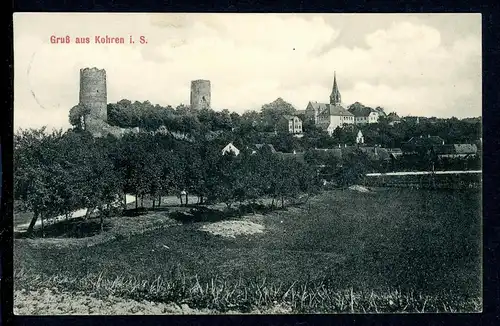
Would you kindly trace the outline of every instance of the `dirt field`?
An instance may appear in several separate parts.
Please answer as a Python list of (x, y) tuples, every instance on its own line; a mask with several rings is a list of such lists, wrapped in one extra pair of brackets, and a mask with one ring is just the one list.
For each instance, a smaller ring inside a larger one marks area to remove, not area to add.
[[(166, 304), (147, 301), (142, 302), (111, 296), (100, 298), (94, 295), (90, 295), (82, 293), (62, 292), (55, 288), (32, 291), (20, 290), (14, 292), (14, 314), (19, 315), (196, 315), (221, 314), (217, 311), (206, 309), (194, 309), (185, 304), (170, 303)], [(253, 310), (247, 314), (286, 314), (292, 312), (290, 307), (276, 304), (272, 307), (260, 310)], [(242, 314), (240, 311), (230, 311), (224, 314)]]
[(244, 221), (224, 221), (208, 224), (201, 227), (200, 230), (208, 232), (211, 234), (229, 238), (235, 238), (241, 235), (248, 235), (259, 234), (264, 232), (264, 226), (253, 222), (242, 220)]

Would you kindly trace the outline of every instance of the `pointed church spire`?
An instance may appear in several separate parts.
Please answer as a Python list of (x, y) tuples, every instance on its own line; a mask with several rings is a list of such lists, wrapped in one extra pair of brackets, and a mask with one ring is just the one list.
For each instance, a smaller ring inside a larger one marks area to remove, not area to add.
[(341, 102), (341, 97), (338, 87), (336, 79), (336, 71), (334, 71), (334, 80), (333, 85), (332, 92), (330, 96), (330, 104), (335, 105), (339, 105)]

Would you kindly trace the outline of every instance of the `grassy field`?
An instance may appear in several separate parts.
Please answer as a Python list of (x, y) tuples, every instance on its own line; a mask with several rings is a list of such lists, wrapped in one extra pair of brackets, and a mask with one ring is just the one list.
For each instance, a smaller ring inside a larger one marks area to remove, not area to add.
[[(233, 239), (220, 238), (198, 230), (204, 223), (189, 222), (92, 247), (51, 249), (36, 248), (21, 240), (15, 242), (15, 272), (23, 271), (15, 287), (27, 285), (34, 276), (49, 279), (55, 275), (74, 280), (90, 279), (97, 274), (101, 280), (134, 279), (144, 286), (152, 284), (156, 280), (174, 281), (179, 274), (189, 284), (209, 284), (215, 279), (234, 283), (240, 280), (259, 280), (269, 285), (269, 289), (296, 284), (314, 284), (337, 294), (350, 289), (351, 293), (395, 293), (417, 293), (424, 296), (455, 298), (462, 300), (481, 298), (481, 206), (480, 193), (476, 190), (465, 191), (393, 189), (378, 189), (371, 193), (336, 190), (324, 193), (303, 206), (264, 215), (260, 222), (265, 226), (265, 233)], [(82, 281), (70, 281), (74, 285)]]

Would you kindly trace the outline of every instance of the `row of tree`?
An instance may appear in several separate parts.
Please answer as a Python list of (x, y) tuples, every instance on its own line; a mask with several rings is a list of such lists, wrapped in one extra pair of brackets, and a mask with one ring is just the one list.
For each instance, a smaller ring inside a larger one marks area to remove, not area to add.
[[(113, 137), (93, 138), (89, 133), (70, 131), (66, 132), (56, 131), (50, 133), (41, 130), (23, 130), (15, 134), (14, 166), (15, 198), (21, 201), (23, 208), (35, 213), (30, 226), (30, 233), (38, 218), (43, 221), (56, 216), (67, 215), (78, 209), (87, 209), (87, 217), (94, 211), (99, 211), (102, 225), (104, 217), (110, 212), (113, 202), (123, 202), (125, 194), (133, 194), (136, 198), (136, 205), (145, 198), (153, 199), (153, 206), (161, 203), (161, 197), (183, 192), (200, 197), (199, 202), (224, 202), (229, 208), (233, 203), (247, 201), (254, 202), (261, 197), (271, 197), (276, 204), (279, 200), (282, 204), (300, 194), (312, 194), (318, 190), (318, 180), (315, 168), (291, 158), (284, 158), (266, 151), (254, 153), (250, 150), (244, 150), (237, 157), (231, 154), (221, 155), (221, 144), (216, 141), (209, 141), (192, 143), (178, 140), (169, 135), (141, 133), (127, 135), (119, 139)], [(188, 204), (188, 195), (184, 203)]]
[[(414, 137), (431, 135), (443, 138), (447, 144), (458, 143), (476, 143), (481, 137), (481, 119), (439, 119), (435, 118), (403, 119), (400, 123), (391, 125), (389, 119), (381, 118), (380, 123), (361, 125), (348, 125), (343, 128), (337, 128), (331, 136), (300, 115), (303, 120), (304, 137), (300, 139), (292, 137), (286, 131), (282, 132), (278, 126), (280, 118), (284, 115), (297, 113), (293, 105), (279, 98), (271, 103), (263, 105), (260, 112), (250, 111), (240, 114), (226, 110), (218, 111), (207, 109), (195, 111), (182, 104), (177, 107), (154, 105), (147, 101), (143, 102), (124, 100), (108, 105), (108, 122), (112, 125), (126, 128), (139, 127), (145, 130), (155, 130), (164, 125), (168, 130), (186, 133), (196, 136), (205, 134), (210, 131), (217, 131), (227, 134), (231, 137), (254, 143), (272, 143), (278, 150), (288, 152), (295, 150), (301, 151), (313, 148), (330, 148), (339, 144), (354, 144), (359, 129), (363, 132), (365, 144), (370, 145), (378, 145), (389, 148), (401, 147), (403, 143)], [(76, 125), (79, 120), (73, 117), (72, 124)]]

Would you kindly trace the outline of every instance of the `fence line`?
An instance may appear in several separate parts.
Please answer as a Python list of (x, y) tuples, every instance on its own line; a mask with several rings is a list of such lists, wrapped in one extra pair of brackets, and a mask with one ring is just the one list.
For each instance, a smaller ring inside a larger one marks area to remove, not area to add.
[(437, 175), (450, 174), (482, 174), (482, 170), (473, 170), (469, 171), (420, 171), (400, 172), (378, 173), (367, 173), (366, 176), (394, 176), (413, 175), (429, 175), (433, 174)]

